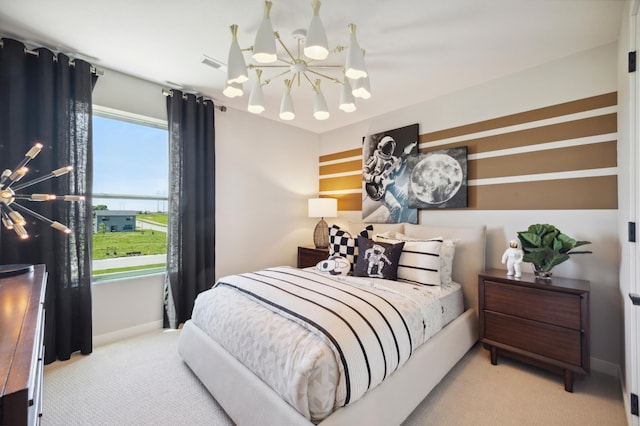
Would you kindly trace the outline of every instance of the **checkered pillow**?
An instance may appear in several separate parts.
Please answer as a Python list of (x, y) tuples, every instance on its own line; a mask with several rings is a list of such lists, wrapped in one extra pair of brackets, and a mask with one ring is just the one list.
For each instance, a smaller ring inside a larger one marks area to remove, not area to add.
[[(358, 236), (352, 237), (350, 233), (340, 229), (337, 225), (332, 224), (329, 230), (329, 237), (330, 241), (329, 248), (329, 256), (338, 255), (347, 258), (353, 266), (356, 262), (358, 253)], [(368, 238), (370, 238), (373, 231), (373, 226), (368, 224), (358, 235)]]

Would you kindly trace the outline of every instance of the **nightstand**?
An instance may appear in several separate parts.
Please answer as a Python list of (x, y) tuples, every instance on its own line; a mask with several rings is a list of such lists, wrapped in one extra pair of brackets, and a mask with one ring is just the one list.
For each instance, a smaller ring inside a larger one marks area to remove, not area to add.
[(496, 366), (498, 355), (508, 356), (562, 374), (566, 391), (573, 392), (574, 374), (583, 376), (590, 374), (589, 281), (554, 277), (550, 280), (536, 280), (533, 274), (523, 274), (521, 278), (508, 278), (505, 270), (493, 269), (480, 274), (478, 280), (480, 341), (491, 352), (491, 363)]
[(304, 268), (314, 266), (319, 262), (328, 258), (329, 254), (328, 248), (324, 248), (306, 247), (299, 246), (298, 251), (297, 268)]

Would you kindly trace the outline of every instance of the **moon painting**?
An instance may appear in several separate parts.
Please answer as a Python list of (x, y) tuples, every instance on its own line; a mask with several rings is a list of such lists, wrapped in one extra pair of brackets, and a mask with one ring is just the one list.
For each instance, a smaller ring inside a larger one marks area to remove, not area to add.
[(411, 157), (409, 161), (409, 198), (408, 203), (410, 208), (456, 208), (467, 207), (467, 146), (430, 152)]

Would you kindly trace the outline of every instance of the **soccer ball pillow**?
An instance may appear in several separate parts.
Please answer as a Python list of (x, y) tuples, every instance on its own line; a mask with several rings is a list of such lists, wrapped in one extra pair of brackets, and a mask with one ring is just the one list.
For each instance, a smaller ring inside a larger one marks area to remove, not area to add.
[(351, 264), (347, 258), (340, 256), (334, 255), (325, 260), (318, 262), (316, 266), (319, 271), (323, 272), (327, 272), (333, 275), (347, 275), (351, 270)]

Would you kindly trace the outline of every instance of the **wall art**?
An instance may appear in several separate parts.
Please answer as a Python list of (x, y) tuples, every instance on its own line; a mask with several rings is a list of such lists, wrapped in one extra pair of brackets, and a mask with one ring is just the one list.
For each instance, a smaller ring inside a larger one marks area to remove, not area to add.
[(417, 210), (408, 206), (408, 192), (409, 176), (408, 161), (411, 156), (417, 154), (419, 133), (418, 123), (411, 125), (366, 136), (363, 140), (363, 188), (362, 217), (365, 222), (374, 223), (417, 223)]
[(467, 146), (462, 147), (450, 148), (426, 153), (422, 153), (416, 156), (409, 157), (408, 162), (409, 176), (408, 207), (421, 209), (436, 208), (467, 208)]

